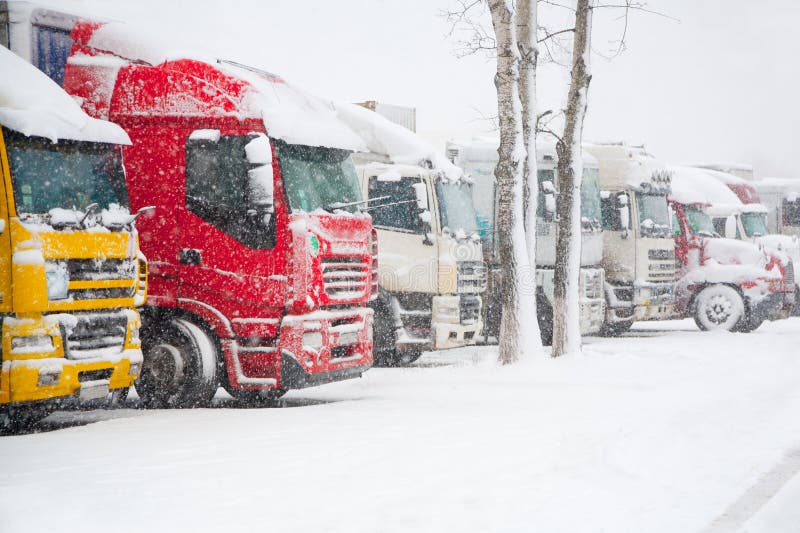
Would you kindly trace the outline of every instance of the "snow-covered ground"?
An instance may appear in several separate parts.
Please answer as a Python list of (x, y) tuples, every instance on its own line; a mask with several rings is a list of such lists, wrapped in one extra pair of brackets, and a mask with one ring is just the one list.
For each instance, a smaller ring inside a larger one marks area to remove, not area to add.
[(393, 532), (398, 531), (689, 532), (738, 531), (753, 533), (798, 531), (800, 419), (800, 319), (766, 324), (753, 334), (700, 333), (691, 321), (639, 325), (624, 339), (586, 339), (583, 358), (537, 361), (505, 368), (496, 366), (494, 346), (428, 354), (409, 369), (373, 369), (362, 379), (288, 394), (283, 408), (241, 409), (221, 393), (214, 408), (182, 411), (103, 410), (54, 414), (42, 424), (43, 433), (0, 438), (0, 531), (280, 531)]

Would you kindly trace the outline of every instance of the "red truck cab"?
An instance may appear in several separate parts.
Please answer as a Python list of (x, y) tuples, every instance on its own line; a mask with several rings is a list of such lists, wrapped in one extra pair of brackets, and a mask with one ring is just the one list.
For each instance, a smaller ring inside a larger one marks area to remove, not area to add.
[(703, 203), (683, 203), (672, 197), (668, 200), (674, 213), (673, 222), (676, 261), (680, 264), (676, 289), (676, 312), (683, 317), (692, 316), (701, 330), (721, 329), (746, 332), (754, 331), (765, 320), (787, 318), (794, 304), (794, 290), (793, 276), (786, 277), (793, 267), (785, 256), (769, 253), (751, 243), (721, 237), (715, 233), (711, 217), (705, 212)]
[(288, 390), (359, 376), (372, 365), (372, 310), (366, 306), (376, 288), (373, 279), (375, 248), (370, 216), (356, 211), (362, 196), (350, 153), (361, 148), (359, 138), (336, 119), (331, 103), (303, 93), (272, 74), (229, 62), (205, 59), (159, 59), (137, 54), (123, 24), (78, 22), (70, 35), (73, 43), (64, 74), (64, 86), (90, 114), (117, 122), (134, 142), (124, 150), (132, 208), (156, 205), (155, 214), (139, 219), (141, 246), (151, 260), (149, 301), (143, 312), (144, 367), (136, 389), (145, 404), (184, 407), (209, 401), (220, 384), (236, 398), (248, 400), (276, 398)]

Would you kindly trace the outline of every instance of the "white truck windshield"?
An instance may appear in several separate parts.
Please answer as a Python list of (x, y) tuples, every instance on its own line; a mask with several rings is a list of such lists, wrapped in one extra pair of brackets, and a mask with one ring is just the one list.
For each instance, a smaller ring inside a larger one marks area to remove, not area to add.
[(462, 233), (468, 236), (478, 232), (477, 223), (477, 215), (473, 203), (471, 185), (461, 182), (445, 182), (437, 179), (436, 186), (437, 195), (440, 203), (439, 208), (442, 222), (442, 226), (457, 234)]
[(639, 219), (639, 226), (642, 237), (661, 238), (668, 238), (670, 235), (670, 217), (666, 197), (662, 195), (644, 194), (638, 193), (636, 197)]

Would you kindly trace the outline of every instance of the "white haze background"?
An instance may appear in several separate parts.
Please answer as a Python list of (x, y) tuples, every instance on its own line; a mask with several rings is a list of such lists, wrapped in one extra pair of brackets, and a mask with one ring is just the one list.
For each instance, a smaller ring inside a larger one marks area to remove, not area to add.
[[(645, 13), (633, 13), (627, 32), (627, 51), (611, 61), (595, 56), (585, 133), (587, 139), (644, 142), (659, 158), (672, 162), (732, 160), (754, 164), (758, 174), (799, 177), (794, 160), (794, 146), (800, 110), (794, 95), (800, 73), (796, 61), (796, 21), (800, 19), (800, 4), (787, 0), (749, 2), (742, 0), (650, 0), (647, 7), (678, 20)], [(144, 24), (154, 36), (170, 36), (180, 48), (194, 47), (270, 70), (311, 91), (337, 100), (358, 101), (369, 99), (418, 107), (418, 131), (443, 151), (445, 139), (491, 133), (491, 123), (482, 119), (496, 114), (492, 59), (476, 56), (459, 59), (454, 56), (455, 40), (444, 38), (450, 28), (440, 11), (455, 7), (455, 0), (353, 0), (289, 2), (254, 0), (132, 1), (114, 0), (44, 0), (47, 5)], [(566, 70), (546, 67), (540, 74), (540, 110), (558, 108), (565, 92)], [(594, 49), (607, 55), (623, 30), (618, 9), (596, 15)], [(544, 22), (558, 28), (551, 12)]]

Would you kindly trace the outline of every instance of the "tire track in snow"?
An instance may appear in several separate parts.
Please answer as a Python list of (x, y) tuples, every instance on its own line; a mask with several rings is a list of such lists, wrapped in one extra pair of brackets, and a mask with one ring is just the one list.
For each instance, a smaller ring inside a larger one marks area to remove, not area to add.
[(769, 501), (790, 480), (800, 472), (800, 447), (788, 453), (781, 462), (768, 472), (762, 476), (760, 480), (752, 486), (727, 508), (724, 513), (714, 520), (702, 533), (729, 533), (737, 531)]

